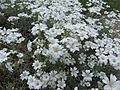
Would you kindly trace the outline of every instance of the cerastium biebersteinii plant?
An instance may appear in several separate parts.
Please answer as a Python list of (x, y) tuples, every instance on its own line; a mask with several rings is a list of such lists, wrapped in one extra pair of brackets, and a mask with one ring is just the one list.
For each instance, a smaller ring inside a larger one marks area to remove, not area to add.
[[(120, 90), (120, 38), (113, 37), (113, 33), (116, 33), (117, 29), (113, 28), (116, 23), (120, 22), (120, 15), (119, 11), (115, 10), (109, 10), (110, 6), (105, 2), (101, 0), (88, 0), (84, 6), (80, 0), (0, 0), (0, 61), (0, 88), (4, 90), (9, 90), (8, 87), (9, 85), (10, 90), (26, 90), (30, 89), (43, 90)], [(4, 19), (7, 21), (3, 23)], [(15, 82), (20, 84), (14, 84)], [(3, 80), (1, 79), (3, 76)]]

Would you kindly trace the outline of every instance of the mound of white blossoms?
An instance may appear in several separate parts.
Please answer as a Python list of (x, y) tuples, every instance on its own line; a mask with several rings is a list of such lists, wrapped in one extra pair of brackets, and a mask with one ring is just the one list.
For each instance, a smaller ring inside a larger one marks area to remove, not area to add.
[[(34, 63), (31, 65), (33, 69), (26, 69), (25, 67), (23, 72), (20, 76), (21, 80), (27, 81), (28, 86), (30, 89), (45, 90), (99, 90), (97, 89), (104, 90), (120, 90), (120, 82), (115, 75), (116, 74), (108, 69), (112, 69), (114, 71), (120, 71), (120, 39), (118, 38), (112, 37), (112, 33), (116, 31), (114, 27), (115, 24), (120, 21), (120, 14), (117, 10), (116, 12), (112, 11), (106, 11), (110, 7), (106, 3), (101, 0), (89, 0), (84, 7), (78, 0), (21, 0), (22, 2), (15, 3), (15, 0), (11, 0), (11, 6), (17, 5), (21, 7), (21, 8), (25, 8), (29, 10), (29, 13), (25, 12), (18, 14), (17, 19), (14, 17), (10, 17), (9, 20), (16, 19), (16, 20), (22, 17), (31, 18), (37, 18), (31, 25), (32, 27), (30, 31), (33, 38), (28, 40), (26, 47), (29, 50), (25, 51), (29, 53), (23, 53), (10, 49), (6, 49), (0, 50), (0, 63), (7, 63), (8, 66), (8, 71), (11, 64), (8, 63), (11, 53), (16, 55), (20, 59), (19, 64), (25, 61), (24, 59), (27, 55), (32, 58), (30, 61)], [(12, 43), (18, 44), (27, 39), (21, 34), (16, 32), (20, 29), (12, 29), (12, 30), (1, 27), (0, 30), (0, 35), (1, 41), (7, 43), (8, 45)], [(13, 72), (14, 74), (14, 69)]]

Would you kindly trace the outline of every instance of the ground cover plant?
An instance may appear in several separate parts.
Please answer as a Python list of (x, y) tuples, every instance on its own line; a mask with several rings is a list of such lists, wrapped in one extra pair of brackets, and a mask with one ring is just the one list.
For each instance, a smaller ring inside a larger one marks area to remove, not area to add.
[(120, 35), (119, 37), (120, 29), (120, 15), (119, 11), (109, 7), (109, 3), (102, 0), (86, 0), (86, 2), (81, 2), (84, 0), (0, 0), (0, 90), (62, 90), (120, 90)]

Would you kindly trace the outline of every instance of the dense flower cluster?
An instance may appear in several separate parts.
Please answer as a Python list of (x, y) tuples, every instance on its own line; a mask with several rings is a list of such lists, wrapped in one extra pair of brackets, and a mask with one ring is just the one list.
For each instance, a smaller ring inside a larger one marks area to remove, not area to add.
[[(0, 0), (0, 9), (4, 10), (10, 7), (14, 8), (18, 7), (18, 10), (22, 11), (23, 9), (28, 11), (20, 12), (15, 15), (8, 17), (8, 21), (13, 22), (10, 28), (0, 26), (0, 64), (6, 67), (10, 72), (14, 73), (14, 69), (16, 65), (20, 64), (21, 66), (23, 63), (25, 68), (22, 67), (22, 73), (20, 70), (20, 79), (27, 83), (29, 89), (34, 89), (38, 90), (45, 89), (50, 90), (48, 89), (61, 90), (100, 90), (120, 90), (120, 80), (117, 80), (117, 75), (115, 72), (109, 71), (109, 69), (118, 72), (120, 71), (120, 39), (112, 36), (112, 32), (113, 33), (117, 31), (114, 27), (116, 23), (120, 22), (120, 15), (118, 11), (106, 11), (109, 9), (109, 5), (101, 0), (88, 0), (85, 6), (78, 0), (8, 0), (10, 2), (6, 2), (7, 0)], [(31, 18), (35, 19), (30, 23), (31, 27), (26, 31), (22, 30), (14, 25), (20, 22), (17, 21), (24, 18)], [(29, 38), (22, 32), (27, 32), (28, 30)], [(19, 45), (23, 46), (23, 52)], [(4, 15), (4, 13), (0, 12), (0, 15)]]

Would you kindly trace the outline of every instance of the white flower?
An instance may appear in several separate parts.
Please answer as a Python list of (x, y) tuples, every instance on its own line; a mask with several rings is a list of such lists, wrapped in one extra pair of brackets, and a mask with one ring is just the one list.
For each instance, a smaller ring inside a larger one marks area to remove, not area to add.
[(23, 71), (24, 72), (20, 75), (20, 79), (25, 80), (27, 80), (28, 79), (29, 71), (25, 71), (27, 70)]
[(88, 39), (88, 33), (85, 31), (80, 31), (78, 37), (79, 35), (81, 40)]
[(103, 54), (102, 54), (98, 57), (99, 59), (99, 61), (101, 64), (105, 64), (105, 66), (108, 62), (108, 56), (106, 56)]
[(12, 21), (17, 20), (20, 18), (16, 16), (10, 16), (8, 19), (8, 21)]
[(61, 57), (59, 56), (61, 56), (65, 53), (65, 49), (60, 45), (56, 43), (52, 44), (49, 45), (49, 49), (47, 53), (49, 54), (47, 55), (51, 55), (53, 58), (57, 59)]
[(44, 82), (50, 81), (49, 80), (50, 78), (48, 74), (46, 73), (42, 75), (42, 78)]
[(85, 44), (85, 48), (88, 47), (86, 48), (96, 49), (98, 46), (94, 43), (90, 41), (86, 41)]
[(47, 39), (49, 40), (48, 41), (52, 44), (59, 43), (59, 40), (52, 37), (51, 37)]
[(43, 82), (41, 82), (41, 81), (36, 79), (34, 82), (34, 89), (39, 90), (43, 84)]
[(116, 76), (112, 74), (110, 76), (110, 80), (108, 77), (104, 77), (103, 81), (102, 79), (103, 83), (107, 84), (104, 86), (104, 90), (120, 90), (120, 79), (118, 82)]
[(57, 88), (57, 90), (63, 90), (61, 88)]
[(15, 0), (10, 0), (12, 5), (13, 4), (17, 1)]
[(74, 90), (78, 90), (78, 87), (75, 87)]
[(25, 61), (23, 59), (19, 59), (18, 62), (20, 64), (21, 64)]
[(27, 44), (27, 48), (29, 52), (32, 51), (32, 42), (29, 40)]
[(26, 39), (23, 37), (19, 38), (16, 42), (16, 43), (20, 43)]
[(71, 74), (71, 76), (77, 77), (79, 75), (77, 75), (79, 72), (75, 66), (74, 68), (70, 68)]
[(60, 41), (64, 44), (66, 44), (66, 46), (69, 50), (70, 49), (71, 52), (79, 51), (80, 44), (79, 44), (78, 40), (71, 37), (68, 37), (63, 39)]
[[(112, 30), (113, 24), (119, 22), (120, 14), (116, 11), (117, 13), (105, 11), (104, 14), (106, 15), (102, 15), (100, 11), (105, 7), (105, 3), (101, 0), (87, 0), (86, 4), (88, 8), (84, 8), (80, 0), (18, 0), (21, 2), (16, 2), (16, 0), (9, 0), (10, 2), (6, 2), (7, 0), (0, 0), (0, 8), (3, 12), (0, 12), (0, 15), (4, 15), (4, 8), (6, 10), (10, 7), (14, 8), (18, 6), (17, 10), (23, 10), (23, 12), (17, 14), (17, 16), (11, 16), (7, 19), (11, 22), (13, 28), (18, 23), (14, 23), (15, 20), (21, 20), (24, 16), (24, 18), (32, 19), (32, 22), (27, 21), (31, 24), (29, 29), (28, 27), (28, 31), (30, 31), (29, 35), (31, 38), (29, 41), (27, 37), (25, 39), (22, 35), (24, 31), (22, 31), (16, 28), (8, 29), (0, 26), (0, 49), (4, 47), (8, 48), (8, 50), (0, 50), (0, 66), (5, 66), (9, 71), (13, 71), (12, 66), (11, 62), (16, 66), (16, 64), (22, 64), (24, 58), (30, 58), (28, 57), (35, 59), (32, 65), (35, 70), (31, 71), (33, 76), (31, 76), (29, 71), (24, 71), (20, 76), (21, 80), (26, 80), (30, 90), (31, 89), (38, 89), (36, 90), (44, 89), (48, 89), (45, 87), (50, 87), (51, 89), (64, 90), (67, 85), (67, 88), (69, 83), (68, 77), (72, 76), (75, 81), (79, 74), (79, 70), (76, 66), (76, 64), (80, 64), (82, 75), (83, 80), (79, 82), (74, 82), (70, 89), (79, 90), (79, 85), (81, 84), (84, 88), (88, 87), (93, 90), (99, 90), (91, 87), (94, 86), (102, 87), (100, 80), (102, 80), (106, 84), (104, 87), (105, 90), (120, 90), (120, 81), (117, 81), (115, 76), (113, 75), (110, 76), (110, 81), (106, 76), (107, 69), (105, 72), (101, 72), (104, 68), (108, 69), (106, 66), (110, 64), (114, 69), (120, 70), (120, 38), (116, 41), (112, 38), (106, 37), (111, 35), (112, 31), (116, 31), (117, 30)], [(27, 53), (23, 51), (19, 51), (22, 46), (25, 46), (25, 51), (27, 47)], [(92, 13), (90, 15), (86, 15), (84, 12), (88, 11)], [(24, 43), (20, 43), (25, 40), (29, 42)], [(85, 70), (85, 67), (90, 68), (90, 70)], [(93, 17), (97, 15), (101, 18)], [(42, 57), (42, 62), (38, 59)], [(97, 78), (94, 82), (93, 77)], [(10, 55), (7, 53), (10, 49)], [(95, 75), (90, 71), (92, 69)], [(33, 52), (32, 56), (29, 52)], [(102, 69), (98, 69), (99, 65)], [(15, 61), (16, 57), (19, 60)], [(109, 29), (106, 33), (106, 29)], [(98, 82), (98, 86), (95, 82)], [(22, 24), (27, 24), (26, 22)], [(27, 62), (23, 62), (27, 64), (28, 66)], [(27, 26), (23, 25), (22, 27)], [(69, 67), (69, 71), (67, 70)], [(34, 37), (31, 36), (34, 35)]]
[(104, 72), (100, 72), (99, 75), (102, 80), (104, 77), (106, 77), (106, 74)]
[(53, 28), (49, 28), (51, 29), (45, 31), (45, 33), (48, 38), (51, 37), (57, 37), (55, 36), (60, 35), (65, 32), (63, 31), (65, 30), (60, 29), (56, 29), (54, 26)]
[(37, 60), (38, 61), (34, 61), (33, 65), (31, 66), (33, 66), (35, 70), (40, 69), (43, 63), (42, 63)]
[(66, 84), (64, 80), (59, 80), (57, 86), (63, 89), (65, 86), (66, 88)]
[(10, 72), (13, 72), (13, 67), (12, 69), (11, 63), (6, 63), (5, 66)]
[(85, 80), (81, 81), (80, 85), (81, 84), (83, 86), (90, 87), (90, 85), (91, 85), (89, 81), (83, 81)]
[(18, 17), (30, 17), (30, 16), (23, 12), (24, 13), (20, 13), (19, 12)]
[(113, 55), (110, 55), (108, 56), (110, 64), (113, 66), (117, 66), (117, 65), (119, 62), (119, 58)]
[(32, 32), (30, 32), (34, 35), (38, 34), (39, 33), (38, 28), (39, 30), (39, 24), (34, 24), (36, 25), (32, 28)]
[(24, 56), (23, 53), (19, 53), (18, 52), (17, 57), (22, 58)]
[(86, 70), (85, 72), (82, 72), (82, 76), (84, 77), (83, 80), (86, 81), (92, 81), (93, 73), (90, 73), (90, 70)]
[(100, 90), (97, 88), (93, 88), (90, 90)]
[(19, 43), (23, 41), (24, 41), (24, 37), (23, 39), (22, 34), (17, 32), (18, 30), (18, 28), (13, 29), (15, 28), (9, 29), (4, 28), (1, 33), (1, 30), (0, 33), (2, 36), (3, 34), (2, 39), (3, 41), (8, 43), (8, 44), (12, 42)]
[(4, 50), (0, 50), (0, 64), (5, 61), (7, 60), (7, 55), (8, 57), (9, 53), (6, 53)]
[(27, 84), (28, 84), (30, 89), (34, 89), (35, 83), (34, 83), (36, 79), (35, 78), (34, 76), (29, 75), (28, 78)]
[(78, 61), (79, 59), (80, 64), (84, 64), (86, 59), (86, 54), (82, 53), (79, 55)]
[(42, 23), (40, 23), (39, 26), (41, 31), (43, 31), (47, 29), (47, 25)]
[(53, 82), (57, 81), (57, 71), (51, 71), (50, 74), (50, 80), (54, 81)]

